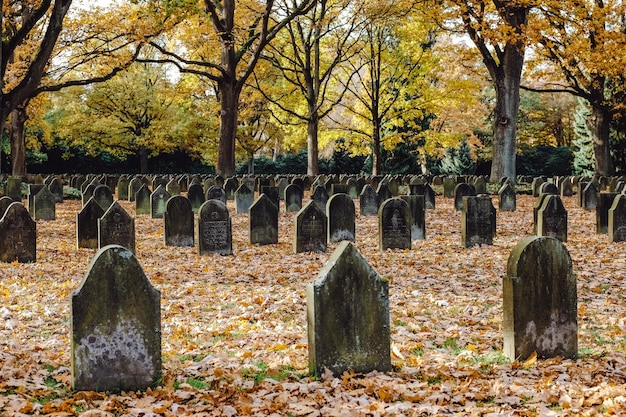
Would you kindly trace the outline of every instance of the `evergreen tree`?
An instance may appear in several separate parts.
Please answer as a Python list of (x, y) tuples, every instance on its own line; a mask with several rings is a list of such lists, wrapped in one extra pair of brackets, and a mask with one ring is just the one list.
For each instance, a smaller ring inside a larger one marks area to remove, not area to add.
[(591, 132), (587, 124), (587, 121), (591, 114), (589, 103), (584, 99), (578, 97), (578, 104), (574, 113), (574, 133), (575, 139), (573, 140), (574, 150), (574, 173), (577, 175), (592, 176), (595, 170), (595, 166), (592, 141)]
[(466, 139), (463, 139), (458, 150), (454, 148), (446, 148), (445, 154), (440, 164), (440, 173), (448, 175), (457, 175), (474, 174), (476, 169), (476, 164), (471, 155), (469, 144), (468, 144)]

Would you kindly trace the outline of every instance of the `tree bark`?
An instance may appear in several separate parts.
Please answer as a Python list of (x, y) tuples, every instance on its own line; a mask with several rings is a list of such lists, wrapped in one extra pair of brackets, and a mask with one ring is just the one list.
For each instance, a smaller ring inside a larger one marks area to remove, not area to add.
[(12, 165), (12, 176), (24, 178), (27, 174), (26, 163), (25, 129), (25, 123), (28, 118), (24, 106), (17, 107), (11, 114), (10, 125), (11, 159)]
[(319, 125), (317, 112), (314, 109), (309, 115), (309, 119), (307, 125), (307, 147), (308, 151), (307, 175), (314, 176), (319, 175), (319, 160), (318, 137), (318, 133)]
[(595, 174), (601, 176), (609, 176), (614, 174), (614, 166), (610, 152), (609, 139), (610, 125), (612, 116), (609, 110), (602, 106), (592, 105), (591, 117), (587, 121), (588, 126), (591, 131), (595, 162)]
[(220, 98), (221, 102), (220, 125), (217, 168), (216, 173), (222, 177), (227, 178), (235, 175), (235, 144), (238, 120), (238, 105), (240, 93), (236, 85), (224, 81), (220, 83)]
[(148, 151), (147, 147), (143, 145), (139, 147), (138, 153), (140, 161), (140, 172), (141, 174), (145, 174), (149, 173)]
[(372, 154), (372, 176), (382, 175), (381, 145), (380, 122), (374, 118), (372, 137), (372, 147), (373, 145)]

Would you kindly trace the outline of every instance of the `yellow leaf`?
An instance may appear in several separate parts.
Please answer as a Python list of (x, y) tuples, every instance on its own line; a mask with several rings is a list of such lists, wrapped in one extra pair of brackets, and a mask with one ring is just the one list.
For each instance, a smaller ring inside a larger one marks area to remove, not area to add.
[(522, 364), (522, 365), (524, 368), (528, 368), (535, 364), (537, 360), (537, 353), (535, 350)]

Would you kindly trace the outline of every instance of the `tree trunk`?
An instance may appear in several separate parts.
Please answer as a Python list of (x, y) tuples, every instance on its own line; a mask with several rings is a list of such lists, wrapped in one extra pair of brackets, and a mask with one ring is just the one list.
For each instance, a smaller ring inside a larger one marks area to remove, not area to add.
[(248, 157), (248, 174), (253, 175), (254, 175), (254, 154), (253, 152), (249, 152)]
[(145, 146), (141, 145), (138, 152), (140, 161), (140, 172), (141, 174), (145, 174), (149, 173), (148, 153), (148, 149)]
[(372, 147), (373, 145), (372, 154), (372, 175), (374, 176), (382, 174), (381, 146), (380, 124), (376, 119), (373, 124)]
[(490, 177), (492, 182), (498, 182), (503, 176), (516, 181), (516, 134), (518, 111), (520, 99), (520, 92), (521, 76), (524, 59), (524, 50), (510, 44), (505, 47), (504, 59), (499, 68), (494, 72), (496, 76), (494, 82), (496, 93), (496, 106), (494, 112), (494, 124), (493, 157)]
[(26, 162), (25, 129), (25, 123), (28, 117), (27, 116), (25, 106), (20, 106), (11, 113), (10, 124), (11, 159), (12, 163), (12, 175), (15, 177), (25, 177), (27, 173)]
[(216, 171), (218, 175), (227, 178), (235, 175), (235, 144), (238, 120), (238, 110), (239, 92), (234, 84), (223, 81), (220, 84), (220, 103), (221, 107), (219, 140), (217, 168)]
[(602, 106), (592, 105), (591, 117), (587, 122), (589, 128), (591, 132), (594, 153), (595, 167), (595, 174), (601, 176), (609, 176), (614, 174), (614, 166), (610, 152), (609, 139), (610, 125), (612, 117), (609, 111)]
[(307, 175), (311, 176), (315, 176), (319, 174), (319, 160), (318, 137), (318, 130), (319, 126), (317, 113), (314, 110), (312, 114), (310, 110), (309, 114), (309, 118), (307, 126), (307, 146), (308, 152)]

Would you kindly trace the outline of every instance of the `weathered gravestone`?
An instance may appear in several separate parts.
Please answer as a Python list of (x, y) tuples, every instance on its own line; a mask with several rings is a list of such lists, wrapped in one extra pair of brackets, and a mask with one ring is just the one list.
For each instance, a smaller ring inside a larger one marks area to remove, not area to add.
[(314, 201), (309, 201), (296, 215), (294, 219), (295, 226), (294, 245), (294, 253), (309, 252), (325, 252), (327, 247), (327, 218), (324, 211), (320, 209)]
[(278, 243), (278, 208), (265, 194), (261, 194), (257, 200), (250, 206), (249, 213), (249, 238), (251, 244), (261, 244), (261, 245)]
[(500, 211), (516, 211), (516, 193), (514, 188), (509, 182), (505, 182), (501, 187), (498, 193), (499, 201), (498, 205)]
[(226, 194), (223, 188), (219, 186), (215, 185), (209, 188), (207, 192), (205, 197), (207, 201), (210, 200), (216, 200), (220, 201), (225, 204), (226, 204)]
[(540, 185), (539, 190), (539, 195), (544, 194), (559, 195), (559, 191), (556, 185), (552, 183), (548, 182), (545, 182)]
[(363, 188), (360, 197), (360, 209), (361, 215), (366, 216), (374, 216), (378, 214), (379, 204), (378, 195), (372, 186), (367, 183)]
[(378, 186), (377, 190), (376, 191), (378, 196), (378, 200), (381, 204), (385, 201), (391, 198), (393, 198), (393, 195), (391, 190), (387, 182), (386, 181), (382, 181)]
[(342, 193), (335, 194), (327, 201), (326, 213), (328, 213), (328, 242), (334, 243), (344, 240), (355, 241), (355, 206), (351, 196)]
[(626, 194), (619, 194), (615, 199), (612, 206), (609, 211), (608, 218), (608, 228), (609, 242), (619, 242), (626, 241)]
[(28, 184), (28, 210), (33, 217), (34, 213), (34, 199), (35, 195), (45, 187), (45, 185), (41, 184)]
[(273, 204), (275, 204), (278, 209), (280, 208), (280, 201), (278, 193), (278, 187), (272, 186), (262, 186), (261, 193), (266, 195)]
[(451, 177), (444, 177), (443, 180), (443, 194), (445, 198), (454, 198), (455, 188), (457, 184), (455, 178)]
[(22, 197), (21, 189), (22, 179), (18, 177), (8, 177), (6, 184), (5, 195), (10, 198), (15, 202), (21, 202), (22, 200), (21, 195)]
[(328, 201), (329, 197), (328, 193), (324, 187), (320, 185), (315, 187), (311, 196), (311, 200), (316, 204), (321, 211), (325, 213), (327, 201)]
[(612, 206), (615, 199), (618, 193), (602, 192), (597, 194), (596, 215), (596, 233), (601, 234), (608, 234), (608, 216), (609, 210)]
[(86, 185), (83, 189), (81, 193), (81, 202), (83, 206), (93, 197), (93, 194), (97, 186), (102, 185), (100, 184), (93, 184), (91, 183)]
[(95, 249), (99, 247), (98, 242), (98, 219), (104, 215), (105, 211), (92, 197), (83, 207), (77, 215), (76, 230), (77, 248), (86, 248)]
[(336, 376), (351, 370), (358, 373), (366, 373), (375, 370), (383, 372), (391, 371), (390, 346), (389, 294), (388, 281), (380, 277), (350, 242), (344, 241), (337, 248), (312, 284), (307, 285), (307, 308), (309, 363), (310, 372), (316, 375), (322, 375), (326, 367)]
[(118, 180), (117, 187), (117, 199), (120, 200), (129, 200), (129, 187), (130, 181), (127, 177), (123, 176)]
[(194, 215), (191, 203), (186, 197), (179, 195), (175, 195), (167, 200), (163, 217), (164, 219), (164, 240), (166, 246), (170, 246), (185, 247), (194, 246)]
[(426, 208), (425, 203), (426, 199), (424, 195), (407, 195), (400, 198), (407, 202), (411, 213), (411, 240), (423, 240), (426, 238), (425, 213)]
[(235, 193), (235, 209), (236, 213), (248, 213), (251, 206), (254, 202), (254, 193), (253, 188), (250, 188), (245, 182), (239, 186)]
[(20, 263), (28, 263), (36, 261), (36, 223), (22, 203), (18, 202), (14, 202), (8, 206), (0, 221), (0, 262), (10, 263), (16, 260)]
[(348, 189), (347, 194), (351, 197), (349, 198), (355, 199), (358, 197), (359, 193), (358, 185), (357, 180), (353, 178), (349, 178), (346, 183)]
[(536, 232), (537, 236), (553, 237), (563, 242), (567, 242), (568, 224), (568, 214), (562, 202), (561, 198), (557, 195), (545, 195), (542, 201), (542, 205), (537, 212), (536, 227)]
[(134, 220), (123, 208), (116, 200), (98, 220), (98, 245), (99, 249), (112, 244), (122, 246), (135, 253), (135, 227)]
[(223, 188), (225, 192), (226, 198), (228, 200), (234, 200), (234, 195), (239, 186), (239, 182), (236, 178), (230, 177), (232, 178), (227, 178), (224, 184)]
[(114, 198), (112, 191), (108, 186), (104, 185), (99, 185), (94, 189), (92, 197), (95, 201), (102, 209), (106, 211), (113, 202)]
[(285, 187), (284, 193), (285, 207), (287, 212), (298, 212), (302, 207), (303, 191), (298, 185), (290, 184)]
[(230, 215), (226, 205), (222, 202), (218, 200), (207, 200), (201, 207), (198, 214), (198, 251), (201, 255), (209, 253), (214, 253), (222, 255), (232, 255), (232, 225)]
[(433, 189), (426, 183), (421, 184), (410, 184), (409, 187), (410, 195), (420, 195), (424, 196), (425, 202), (425, 209), (434, 210), (435, 208), (435, 193)]
[(483, 194), (487, 194), (487, 184), (484, 177), (480, 176), (474, 180), (473, 184), (476, 194), (476, 195)]
[(378, 215), (379, 225), (379, 248), (382, 252), (387, 249), (411, 249), (411, 222), (412, 224), (410, 209), (406, 201), (399, 198), (391, 198), (381, 204)]
[(161, 375), (161, 337), (160, 292), (152, 286), (132, 252), (121, 246), (112, 245), (102, 248), (94, 257), (80, 286), (71, 294), (71, 361), (73, 389), (77, 391), (125, 391), (144, 390), (159, 382)]
[(193, 212), (197, 213), (200, 207), (205, 201), (205, 194), (202, 185), (196, 183), (192, 183), (188, 188), (187, 197), (191, 203)]
[(573, 196), (573, 186), (572, 182), (571, 177), (565, 177), (559, 184), (559, 189), (561, 197), (572, 196)]
[(56, 203), (63, 203), (63, 185), (62, 181), (57, 178), (52, 178), (49, 184), (48, 183), (48, 187), (53, 196)]
[[(134, 177), (136, 178), (132, 178), (129, 182), (128, 189), (128, 200), (131, 201), (135, 201), (137, 192), (145, 185), (140, 178)], [(147, 184), (146, 187), (147, 189)]]
[(46, 185), (33, 197), (33, 210), (30, 210), (34, 220), (56, 220), (56, 210), (55, 199), (50, 191)]
[(278, 188), (278, 192), (279, 200), (284, 200), (285, 198), (285, 190), (289, 183), (286, 177), (280, 177), (276, 182), (276, 187)]
[(573, 272), (571, 258), (566, 248), (558, 239), (547, 237), (536, 237), (532, 236), (524, 239), (512, 249), (507, 266), (507, 275), (503, 280), (503, 309), (504, 355), (513, 360), (525, 360), (535, 351), (540, 358), (547, 358), (559, 356), (566, 358), (575, 358), (577, 354), (578, 339), (576, 278)]
[(460, 183), (455, 186), (454, 192), (454, 205), (456, 211), (462, 211), (464, 205), (463, 201), (463, 197), (470, 196), (476, 196), (476, 191), (473, 185), (466, 183)]
[(462, 244), (467, 248), (479, 245), (493, 245), (493, 238), (496, 233), (496, 210), (492, 203), (490, 196), (484, 194), (477, 196), (464, 196), (463, 203), (461, 233)]
[(537, 177), (532, 180), (531, 187), (533, 197), (538, 197), (540, 194), (540, 186), (547, 181), (543, 178), (541, 177)]
[(2, 217), (6, 211), (9, 205), (16, 201), (13, 200), (13, 199), (7, 196), (4, 196), (0, 198), (0, 218), (2, 218)]
[(150, 194), (150, 208), (151, 218), (163, 218), (165, 210), (165, 206), (167, 201), (171, 196), (165, 189), (164, 185), (160, 185)]
[(142, 184), (138, 191), (134, 194), (135, 200), (135, 209), (137, 215), (144, 214), (151, 214), (151, 194), (152, 194), (150, 190), (146, 184)]
[(589, 182), (585, 187), (583, 191), (582, 200), (582, 205), (583, 209), (588, 210), (595, 210), (597, 206), (597, 197), (598, 189), (593, 182)]
[(167, 183), (165, 187), (166, 191), (171, 195), (169, 196), (177, 196), (181, 194), (181, 187), (178, 181), (174, 178)]

